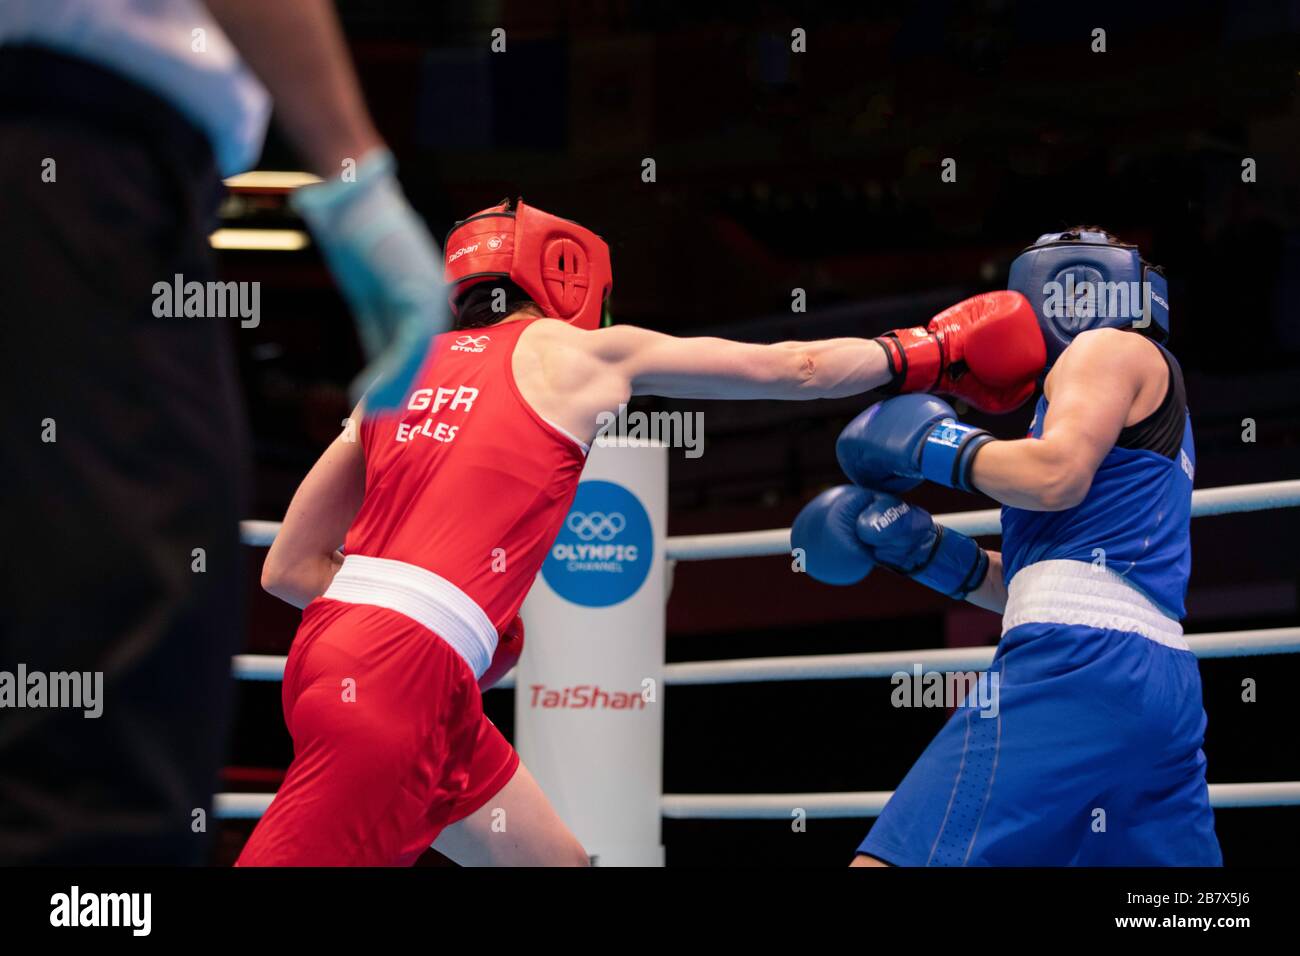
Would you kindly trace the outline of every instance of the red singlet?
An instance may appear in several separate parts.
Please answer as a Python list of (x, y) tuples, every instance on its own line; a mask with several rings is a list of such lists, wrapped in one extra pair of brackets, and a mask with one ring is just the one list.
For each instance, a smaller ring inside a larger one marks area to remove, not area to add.
[(495, 646), (495, 638), (518, 611), (572, 503), (585, 459), (585, 446), (544, 419), (520, 396), (510, 364), (518, 337), (536, 320), (523, 320), (479, 330), (446, 333), (436, 338), (405, 412), (367, 418), (360, 430), (367, 464), (364, 502), (345, 540), (345, 554), (398, 561), (432, 573), (472, 602), (473, 609), (449, 589), (439, 593), (456, 612), (473, 619), (477, 607), (494, 632), (491, 647), (465, 646), (443, 626), (431, 627), (456, 647), (480, 675)]

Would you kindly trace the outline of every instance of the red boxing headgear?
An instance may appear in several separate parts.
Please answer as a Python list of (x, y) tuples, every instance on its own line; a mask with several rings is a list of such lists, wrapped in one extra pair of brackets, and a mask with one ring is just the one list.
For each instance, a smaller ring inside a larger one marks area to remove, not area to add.
[(517, 201), (512, 211), (508, 200), (454, 224), (445, 241), (445, 274), (454, 313), (456, 298), (468, 287), (506, 277), (526, 292), (547, 316), (567, 321), (580, 328), (594, 330), (602, 324), (605, 302), (612, 286), (612, 271), (608, 245), (598, 235), (579, 225)]

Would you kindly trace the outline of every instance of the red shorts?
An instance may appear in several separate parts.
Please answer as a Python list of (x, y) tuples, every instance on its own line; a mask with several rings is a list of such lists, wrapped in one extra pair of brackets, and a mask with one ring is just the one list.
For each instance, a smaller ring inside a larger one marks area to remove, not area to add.
[(480, 692), (471, 669), (446, 642), (407, 617), (386, 609), (317, 598), (306, 609), (287, 662), (282, 694), (286, 723), (294, 742), (294, 759), (275, 798), (245, 846), (236, 865), (411, 865), (432, 843), (442, 829), (478, 811), (510, 780), (519, 765), (518, 755), (482, 712)]

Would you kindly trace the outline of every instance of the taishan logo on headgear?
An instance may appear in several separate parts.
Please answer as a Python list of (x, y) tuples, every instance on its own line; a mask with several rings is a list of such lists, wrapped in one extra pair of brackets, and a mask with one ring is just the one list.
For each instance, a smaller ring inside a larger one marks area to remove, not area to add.
[(463, 335), (455, 340), (449, 349), (453, 351), (474, 353), (479, 353), (483, 352), (490, 341), (490, 337), (486, 335), (475, 336), (469, 335)]
[(448, 266), (466, 254), (472, 253), (478, 249), (479, 244), (478, 242), (458, 248), (453, 252), (448, 254), (446, 261)]

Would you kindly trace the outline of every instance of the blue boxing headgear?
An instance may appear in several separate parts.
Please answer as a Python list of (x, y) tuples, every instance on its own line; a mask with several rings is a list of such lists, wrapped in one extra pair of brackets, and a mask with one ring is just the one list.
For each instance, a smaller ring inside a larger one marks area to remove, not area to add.
[(1136, 246), (1121, 244), (1104, 231), (1082, 230), (1042, 235), (1012, 262), (1007, 289), (1022, 293), (1032, 305), (1043, 332), (1047, 350), (1047, 366), (1051, 366), (1078, 333), (1094, 328), (1133, 328), (1163, 342), (1169, 335), (1168, 282), (1160, 270), (1142, 258)]

